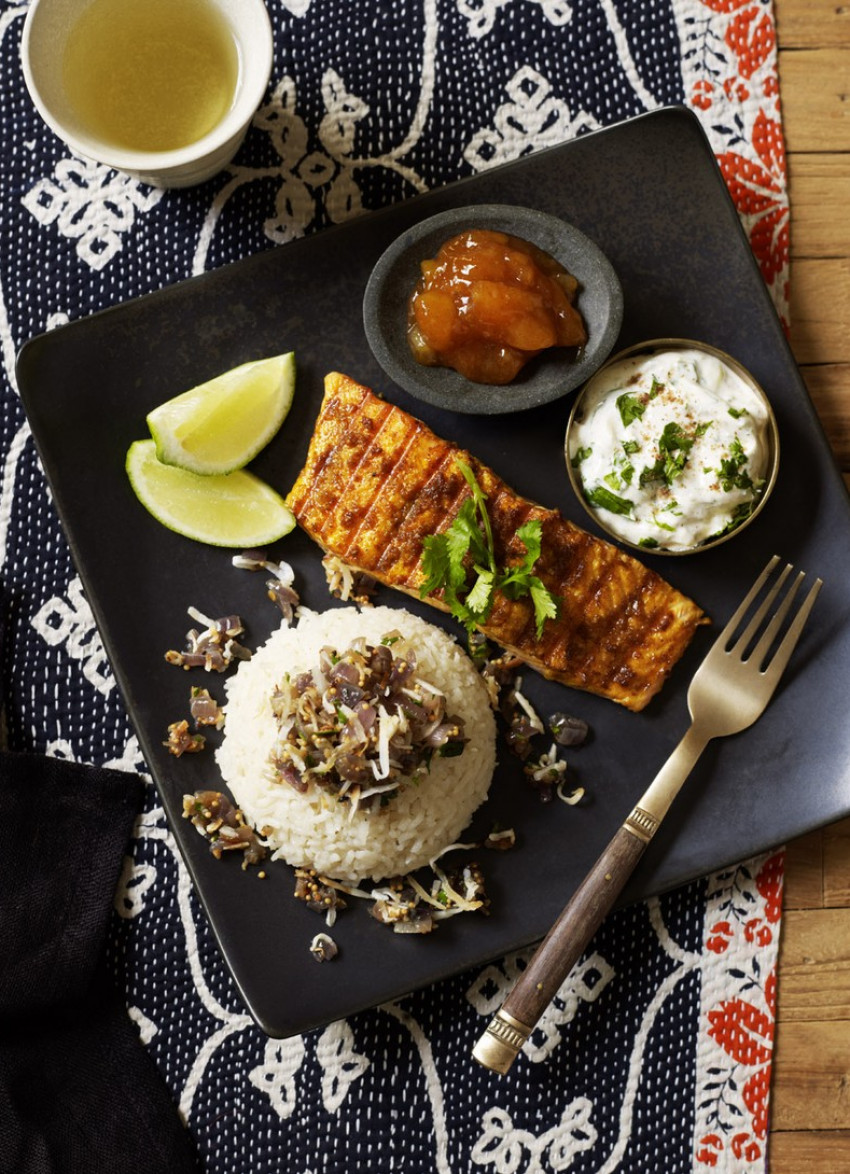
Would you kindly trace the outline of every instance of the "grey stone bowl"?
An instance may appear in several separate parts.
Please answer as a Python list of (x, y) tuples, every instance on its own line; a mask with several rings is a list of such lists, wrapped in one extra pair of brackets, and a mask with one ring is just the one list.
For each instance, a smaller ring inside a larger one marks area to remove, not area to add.
[[(391, 380), (412, 395), (436, 407), (466, 414), (490, 415), (520, 411), (542, 405), (566, 395), (587, 380), (606, 359), (618, 337), (623, 315), (623, 294), (615, 271), (597, 245), (575, 227), (553, 216), (529, 208), (505, 205), (460, 206), (423, 220), (406, 230), (386, 250), (375, 265), (366, 287), (363, 305), (364, 330), (373, 354)], [(414, 359), (407, 340), (407, 305), (420, 276), (420, 261), (434, 256), (444, 242), (461, 231), (474, 228), (497, 230), (530, 241), (557, 259), (579, 282), (577, 305), (587, 326), (588, 342), (583, 348), (552, 348), (533, 359), (512, 383), (503, 386), (471, 382), (450, 368), (423, 366)]]

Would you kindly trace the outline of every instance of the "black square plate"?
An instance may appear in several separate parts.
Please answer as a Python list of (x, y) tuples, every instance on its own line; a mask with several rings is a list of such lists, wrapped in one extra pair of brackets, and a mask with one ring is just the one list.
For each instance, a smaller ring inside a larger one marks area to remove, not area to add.
[[(160, 527), (135, 500), (123, 472), (128, 444), (146, 434), (145, 414), (156, 404), (240, 362), (294, 348), (299, 366), (295, 404), (282, 431), (252, 467), (285, 492), (301, 468), (328, 370), (339, 369), (426, 420), (435, 431), (471, 449), (523, 494), (560, 509), (581, 525), (588, 521), (568, 484), (562, 448), (571, 397), (515, 416), (469, 417), (430, 409), (387, 383), (370, 352), (362, 329), (362, 295), (374, 262), (403, 228), (459, 204), (502, 203), (535, 207), (573, 223), (599, 244), (619, 274), (625, 297), (620, 346), (653, 337), (689, 337), (717, 345), (747, 365), (773, 401), (781, 436), (782, 464), (773, 498), (744, 537), (690, 558), (653, 560), (660, 572), (722, 624), (772, 552), (825, 579), (825, 586), (785, 681), (766, 713), (750, 731), (710, 745), (632, 881), (626, 897), (640, 898), (748, 856), (850, 812), (850, 729), (845, 686), (850, 658), (850, 521), (848, 498), (706, 139), (691, 112), (675, 107), (656, 111), (181, 283), (40, 336), (23, 347), (17, 368), (21, 393), (76, 563), (148, 762), (218, 941), (252, 1014), (270, 1036), (289, 1035), (347, 1015), (541, 938), (597, 855), (687, 728), (687, 682), (714, 636), (703, 628), (663, 691), (641, 715), (526, 674), (526, 691), (543, 715), (561, 709), (586, 718), (594, 732), (589, 745), (568, 754), (572, 777), (588, 791), (583, 806), (542, 805), (506, 752), (472, 833), (497, 822), (517, 829), (517, 849), (485, 856), (492, 914), (452, 919), (427, 938), (394, 935), (357, 907), (343, 914), (333, 932), (342, 952), (333, 964), (317, 966), (307, 946), (324, 923), (292, 898), (291, 871), (281, 863), (262, 882), (231, 859), (216, 861), (181, 813), (182, 793), (219, 782), (211, 753), (174, 759), (161, 746), (169, 722), (186, 715), (190, 676), (163, 663), (165, 648), (182, 646), (190, 604), (208, 615), (240, 612), (254, 646), (275, 626), (277, 614), (264, 595), (262, 577), (233, 569), (228, 551), (194, 544)], [(296, 531), (269, 553), (293, 564), (304, 603), (316, 610), (331, 606), (316, 546)], [(382, 589), (379, 601), (399, 604), (457, 632), (450, 619), (408, 598)]]

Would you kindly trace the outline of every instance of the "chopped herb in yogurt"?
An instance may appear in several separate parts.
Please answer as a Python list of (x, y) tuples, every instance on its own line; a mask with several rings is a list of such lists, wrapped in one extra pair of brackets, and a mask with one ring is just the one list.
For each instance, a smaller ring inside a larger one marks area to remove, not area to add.
[(590, 507), (604, 513), (605, 524), (619, 537), (647, 549), (688, 550), (739, 525), (753, 512), (764, 486), (768, 459), (768, 410), (762, 401), (738, 373), (720, 359), (692, 348), (631, 356), (598, 373), (587, 389), (581, 414), (571, 432), (569, 457)]
[(747, 490), (753, 488), (753, 480), (745, 469), (749, 462), (749, 458), (736, 434), (730, 446), (729, 455), (721, 461), (720, 468), (716, 470), (721, 479), (721, 487), (727, 494), (736, 488)]
[(627, 427), (635, 420), (641, 419), (645, 410), (646, 404), (635, 396), (624, 393), (617, 398), (617, 405), (623, 425)]
[(634, 509), (634, 502), (621, 497), (611, 491), (604, 486), (597, 486), (585, 492), (588, 502), (597, 508), (606, 510), (624, 516), (631, 516)]

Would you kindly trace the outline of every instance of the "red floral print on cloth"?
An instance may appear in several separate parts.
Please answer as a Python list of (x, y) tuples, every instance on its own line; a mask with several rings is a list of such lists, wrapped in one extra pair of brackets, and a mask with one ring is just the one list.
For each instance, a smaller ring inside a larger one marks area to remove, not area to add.
[(770, 57), (775, 50), (776, 40), (774, 24), (770, 14), (757, 6), (748, 4), (741, 6), (727, 29), (725, 40), (737, 57), (740, 75), (744, 78), (750, 78)]
[[(789, 238), (786, 163), (779, 115), (775, 25), (771, 0), (685, 0), (686, 6), (694, 12), (690, 42), (684, 47), (689, 65), (685, 79), (690, 104), (701, 117), (764, 278), (787, 329)], [(701, 10), (712, 14), (708, 23), (696, 15)]]
[(758, 157), (758, 163), (733, 150), (718, 156), (718, 161), (736, 207), (748, 223), (750, 243), (766, 282), (769, 286), (789, 263), (789, 212), (784, 196), (786, 183), (786, 160), (780, 124), (760, 110), (753, 128), (752, 145)]
[(724, 40), (737, 57), (739, 65), (739, 74), (747, 79), (766, 63), (776, 48), (776, 36), (771, 7), (748, 0), (701, 0), (704, 7), (721, 14), (730, 14), (732, 18), (725, 32)]
[(696, 1170), (711, 1168), (731, 1172), (763, 1169), (768, 1128), (768, 1109), (775, 1020), (777, 930), (781, 915), (784, 856), (781, 851), (758, 860), (755, 871), (743, 866), (716, 875), (710, 882), (704, 948), (726, 959), (725, 973), (716, 975), (711, 990), (703, 995), (705, 1028), (698, 1061), (701, 1083), (697, 1090), (697, 1127), (694, 1155)]

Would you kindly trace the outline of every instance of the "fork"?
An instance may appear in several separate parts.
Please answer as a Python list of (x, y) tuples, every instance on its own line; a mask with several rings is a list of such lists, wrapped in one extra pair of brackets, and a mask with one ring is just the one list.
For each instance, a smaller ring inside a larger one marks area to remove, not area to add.
[(595, 863), (534, 954), (511, 992), (473, 1049), (474, 1059), (501, 1075), (508, 1071), (540, 1018), (617, 899), (708, 741), (737, 733), (751, 726), (766, 709), (805, 625), (823, 581), (817, 578), (775, 649), (777, 638), (805, 575), (800, 571), (773, 613), (768, 615), (793, 568), (790, 564), (783, 565), (761, 604), (738, 635), (739, 627), (782, 560), (773, 556), (700, 664), (690, 684), (687, 697), (691, 721), (689, 729)]

